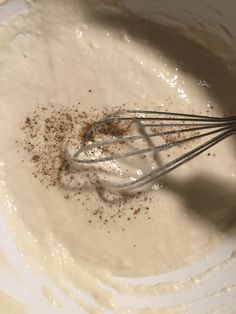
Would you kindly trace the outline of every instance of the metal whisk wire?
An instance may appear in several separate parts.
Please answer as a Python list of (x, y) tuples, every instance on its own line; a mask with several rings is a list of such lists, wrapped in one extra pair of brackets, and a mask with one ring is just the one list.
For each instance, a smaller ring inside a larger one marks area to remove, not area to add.
[[(84, 163), (88, 164), (101, 163), (113, 160), (125, 159), (137, 155), (141, 155), (153, 152), (160, 152), (187, 143), (191, 143), (202, 138), (212, 136), (208, 140), (178, 157), (160, 166), (139, 178), (138, 179), (119, 184), (108, 181), (102, 183), (110, 188), (121, 189), (137, 189), (158, 178), (170, 172), (191, 160), (213, 146), (230, 136), (236, 133), (236, 116), (224, 117), (213, 117), (201, 115), (188, 114), (169, 112), (138, 110), (122, 110), (110, 115), (94, 124), (84, 137), (88, 140), (92, 140), (94, 134), (98, 132), (103, 127), (109, 125), (117, 125), (118, 123), (126, 121), (129, 126), (134, 123), (141, 125), (146, 130), (149, 128), (159, 128), (154, 132), (147, 132), (144, 134), (124, 136), (114, 136), (108, 139), (93, 141), (85, 146), (76, 150), (71, 160), (76, 163)], [(193, 133), (183, 138), (179, 138), (157, 145), (145, 148), (135, 148), (125, 152), (113, 154), (104, 157), (94, 158), (80, 158), (83, 153), (91, 152), (95, 149), (101, 149), (115, 144), (134, 143), (135, 141), (175, 135), (185, 135), (192, 132)]]

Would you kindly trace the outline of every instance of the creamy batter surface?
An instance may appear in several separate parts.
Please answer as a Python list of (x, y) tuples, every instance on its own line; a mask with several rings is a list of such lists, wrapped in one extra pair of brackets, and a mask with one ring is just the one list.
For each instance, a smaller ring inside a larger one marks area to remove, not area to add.
[(9, 296), (2, 292), (0, 292), (0, 306), (2, 313), (16, 314), (14, 313), (24, 314), (25, 312), (24, 306), (19, 302), (18, 302)]
[[(114, 306), (111, 293), (101, 287), (99, 282), (112, 283), (111, 275), (133, 277), (159, 274), (174, 270), (206, 255), (234, 232), (236, 215), (235, 142), (233, 138), (225, 141), (175, 172), (155, 183), (149, 191), (127, 195), (116, 193), (103, 194), (96, 190), (87, 178), (87, 172), (77, 171), (60, 175), (60, 158), (70, 142), (80, 143), (79, 134), (88, 121), (101, 113), (114, 110), (118, 107), (161, 110), (214, 115), (235, 114), (233, 107), (234, 74), (211, 52), (184, 38), (173, 29), (154, 25), (131, 15), (116, 1), (41, 0), (29, 2), (29, 13), (0, 28), (0, 118), (1, 122), (0, 137), (1, 181), (5, 183), (1, 187), (8, 199), (8, 205), (11, 210), (11, 223), (22, 251), (28, 259), (36, 260), (65, 291), (70, 294), (65, 282), (69, 280), (83, 291), (87, 291), (97, 302), (110, 307)], [(143, 163), (137, 171), (150, 171), (150, 165)]]

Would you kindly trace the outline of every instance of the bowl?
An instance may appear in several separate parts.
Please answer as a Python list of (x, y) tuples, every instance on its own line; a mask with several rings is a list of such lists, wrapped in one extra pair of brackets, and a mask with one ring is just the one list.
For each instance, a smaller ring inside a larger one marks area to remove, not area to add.
[[(131, 278), (114, 276), (114, 280), (127, 287), (138, 286), (146, 287), (159, 286), (164, 288), (163, 292), (156, 295), (136, 295), (115, 289), (110, 286), (105, 287), (113, 296), (116, 302), (114, 307), (107, 308), (96, 304), (89, 294), (72, 286), (69, 295), (59, 287), (37, 263), (25, 259), (22, 249), (16, 241), (17, 231), (12, 229), (9, 222), (15, 210), (7, 196), (4, 190), (4, 180), (2, 180), (0, 199), (1, 208), (0, 231), (0, 313), (28, 313), (32, 314), (43, 313), (158, 313), (187, 313), (196, 314), (205, 313), (234, 314), (236, 306), (236, 234), (232, 233), (223, 243), (208, 254), (179, 269), (158, 275)], [(139, 22), (146, 21), (152, 25), (159, 24), (179, 31), (183, 37), (195, 42), (206, 51), (213, 51), (220, 61), (218, 74), (220, 77), (223, 67), (232, 72), (235, 66), (236, 32), (236, 21), (235, 17), (236, 3), (232, 0), (221, 1), (201, 0), (197, 1), (191, 0), (174, 1), (168, 0), (125, 0), (120, 4), (123, 10), (138, 17)], [(28, 5), (22, 0), (5, 1), (0, 7), (0, 26), (12, 21), (21, 16), (27, 16), (29, 9)], [(235, 100), (232, 86), (228, 86), (225, 92), (221, 94), (222, 113), (224, 110), (224, 103), (228, 107), (227, 101)], [(28, 35), (19, 33), (17, 39)], [(1, 165), (1, 176), (4, 171), (4, 165)], [(165, 287), (171, 287), (170, 291), (165, 291)], [(220, 98), (220, 92), (216, 95)]]

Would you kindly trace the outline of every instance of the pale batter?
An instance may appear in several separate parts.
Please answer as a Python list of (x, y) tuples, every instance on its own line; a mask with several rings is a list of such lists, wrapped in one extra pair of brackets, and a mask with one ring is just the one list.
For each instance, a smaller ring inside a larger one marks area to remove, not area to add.
[[(0, 30), (0, 82), (0, 117), (2, 126), (0, 132), (1, 161), (3, 165), (5, 186), (10, 201), (16, 208), (11, 221), (25, 255), (38, 259), (43, 266), (69, 295), (63, 282), (69, 279), (81, 289), (87, 291), (101, 304), (113, 307), (112, 294), (104, 291), (95, 277), (106, 283), (110, 275), (129, 276), (141, 276), (158, 274), (174, 270), (207, 254), (231, 234), (236, 220), (235, 201), (235, 179), (232, 175), (235, 157), (233, 138), (229, 139), (189, 164), (177, 170), (146, 195), (128, 200), (126, 214), (118, 219), (111, 219), (105, 224), (91, 214), (100, 206), (111, 216), (118, 211), (115, 205), (111, 206), (100, 198), (95, 190), (83, 189), (79, 197), (65, 197), (68, 192), (55, 186), (47, 188), (31, 173), (35, 171), (31, 156), (20, 145), (23, 136), (21, 129), (26, 117), (31, 116), (37, 106), (59, 110), (66, 106), (90, 113), (93, 107), (98, 111), (105, 107), (111, 108), (125, 104), (125, 107), (177, 111), (215, 115), (232, 114), (233, 102), (230, 95), (233, 89), (232, 76), (212, 53), (181, 37), (171, 29), (155, 26), (124, 13), (121, 6), (111, 2), (73, 0), (65, 1), (42, 0), (32, 4), (30, 14)], [(136, 219), (129, 219), (133, 214), (130, 208), (135, 206), (141, 209)], [(31, 233), (33, 244), (25, 236), (26, 231)], [(217, 76), (216, 63), (221, 69), (221, 78)], [(19, 219), (24, 223), (19, 226)]]
[(16, 314), (23, 314), (25, 313), (25, 309), (23, 305), (19, 302), (18, 302), (14, 299), (2, 292), (0, 292), (0, 308), (2, 313)]

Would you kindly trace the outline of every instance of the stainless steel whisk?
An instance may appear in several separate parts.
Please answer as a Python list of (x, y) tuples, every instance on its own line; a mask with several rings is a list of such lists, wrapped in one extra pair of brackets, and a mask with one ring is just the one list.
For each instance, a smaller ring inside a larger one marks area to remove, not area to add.
[[(190, 148), (179, 156), (170, 161), (168, 161), (152, 170), (148, 173), (134, 180), (122, 183), (115, 183), (111, 181), (102, 182), (108, 187), (122, 190), (127, 189), (137, 189), (162, 176), (169, 173), (204, 152), (208, 149), (230, 136), (236, 133), (236, 116), (224, 117), (213, 117), (201, 115), (166, 112), (139, 110), (121, 110), (109, 115), (102, 120), (94, 124), (89, 131), (85, 134), (85, 138), (91, 142), (83, 147), (76, 150), (71, 160), (76, 163), (88, 164), (101, 163), (128, 158), (132, 156), (164, 151), (170, 150), (171, 148), (180, 146), (187, 143), (190, 143)], [(112, 145), (126, 143), (133, 143), (139, 140), (149, 140), (158, 137), (168, 137), (168, 135), (175, 138), (161, 144), (138, 148), (129, 148), (121, 152), (98, 157), (93, 154), (94, 149), (101, 149), (109, 147)], [(136, 122), (144, 131), (134, 135), (112, 136), (103, 140), (93, 140), (93, 135), (98, 132), (102, 128), (109, 125), (109, 128), (115, 127), (120, 123), (125, 121), (130, 125)], [(202, 137), (205, 141), (193, 148), (191, 145), (198, 142)]]

